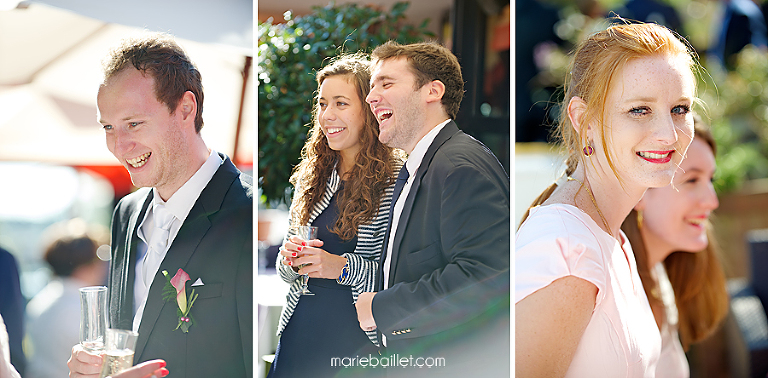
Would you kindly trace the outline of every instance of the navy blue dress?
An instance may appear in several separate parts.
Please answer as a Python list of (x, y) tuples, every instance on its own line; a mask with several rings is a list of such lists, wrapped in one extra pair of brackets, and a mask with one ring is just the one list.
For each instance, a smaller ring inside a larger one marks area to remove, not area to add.
[[(279, 341), (274, 361), (268, 378), (332, 377), (343, 373), (344, 367), (331, 367), (331, 358), (378, 356), (378, 350), (359, 326), (350, 286), (341, 285), (334, 279), (310, 278), (308, 286), (309, 290), (316, 295), (302, 295)], [(311, 224), (318, 227), (318, 238), (324, 242), (323, 250), (336, 255), (354, 251), (357, 241), (356, 235), (352, 240), (345, 241), (330, 231), (334, 226), (339, 214), (337, 203), (337, 196), (343, 188), (343, 181), (327, 208)]]

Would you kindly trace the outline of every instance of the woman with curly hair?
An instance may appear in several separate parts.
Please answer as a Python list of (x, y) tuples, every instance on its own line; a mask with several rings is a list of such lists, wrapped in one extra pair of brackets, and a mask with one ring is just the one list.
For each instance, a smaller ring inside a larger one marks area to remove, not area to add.
[[(387, 147), (378, 140), (378, 124), (364, 100), (369, 92), (370, 71), (368, 58), (361, 53), (340, 57), (317, 73), (318, 90), (313, 115), (313, 126), (302, 152), (302, 159), (290, 179), (295, 189), (290, 209), (289, 230), (277, 259), (277, 269), (282, 279), (291, 285), (277, 331), (280, 339), (269, 377), (334, 376), (341, 366), (331, 367), (331, 359), (349, 357), (376, 352), (378, 343), (375, 331), (365, 332), (360, 329), (354, 304), (360, 292), (373, 291), (383, 239), (385, 235), (395, 178), (403, 163), (403, 152)], [(306, 241), (296, 236), (297, 226), (318, 226), (317, 240)], [(304, 284), (313, 295), (302, 295)], [(303, 274), (310, 278), (306, 284)]]
[(624, 221), (622, 228), (630, 242), (636, 258), (638, 272), (662, 337), (662, 347), (660, 359), (656, 369), (657, 376), (686, 377), (690, 375), (688, 364), (684, 351), (692, 344), (703, 340), (714, 332), (727, 314), (729, 301), (725, 277), (711, 232), (709, 215), (720, 205), (711, 182), (716, 169), (715, 160), (716, 145), (712, 136), (696, 116), (694, 139), (671, 185), (666, 187), (649, 189)]

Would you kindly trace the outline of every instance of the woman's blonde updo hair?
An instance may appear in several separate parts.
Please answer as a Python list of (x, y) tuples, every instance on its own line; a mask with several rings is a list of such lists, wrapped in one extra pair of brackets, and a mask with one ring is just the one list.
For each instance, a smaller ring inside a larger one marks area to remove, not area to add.
[[(665, 56), (679, 58), (691, 69), (691, 75), (695, 74), (699, 67), (695, 52), (680, 38), (667, 28), (656, 24), (646, 23), (635, 23), (631, 24), (615, 24), (602, 31), (595, 33), (579, 44), (574, 53), (565, 82), (564, 95), (556, 135), (567, 150), (566, 173), (569, 177), (584, 158), (582, 151), (587, 144), (586, 129), (590, 121), (597, 121), (601, 143), (609, 165), (616, 176), (621, 181), (607, 147), (604, 120), (604, 113), (608, 92), (617, 74), (633, 59), (658, 56)], [(573, 97), (580, 97), (586, 104), (583, 120), (578, 131), (574, 127), (568, 115), (568, 104)], [(558, 186), (554, 183), (542, 193), (534, 202), (531, 207), (539, 205), (545, 201)], [(523, 218), (527, 218), (527, 211)]]

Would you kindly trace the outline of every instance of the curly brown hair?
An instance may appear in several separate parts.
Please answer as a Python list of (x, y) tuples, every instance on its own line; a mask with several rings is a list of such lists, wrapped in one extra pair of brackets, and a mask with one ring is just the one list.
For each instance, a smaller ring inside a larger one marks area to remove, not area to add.
[(146, 75), (149, 74), (154, 80), (154, 90), (157, 100), (165, 105), (170, 112), (174, 111), (185, 92), (189, 91), (194, 94), (197, 105), (197, 112), (195, 118), (195, 129), (198, 134), (203, 126), (203, 90), (201, 74), (184, 51), (173, 39), (169, 34), (155, 33), (149, 35), (125, 40), (116, 48), (112, 50), (104, 63), (104, 83), (127, 67), (132, 66)]
[[(370, 221), (377, 215), (382, 194), (386, 188), (394, 182), (395, 173), (393, 168), (397, 160), (402, 161), (404, 155), (402, 151), (388, 147), (379, 141), (378, 124), (372, 112), (365, 111), (364, 126), (359, 136), (362, 147), (356, 156), (354, 166), (343, 178), (346, 182), (337, 199), (340, 214), (332, 231), (344, 240), (350, 240), (356, 235), (358, 226)], [(313, 122), (301, 154), (302, 160), (295, 169), (290, 179), (296, 190), (292, 211), (292, 224), (297, 225), (308, 224), (311, 211), (322, 198), (329, 178), (342, 157), (339, 152), (331, 149), (319, 123), (318, 114), (319, 108), (316, 97), (313, 112)], [(359, 101), (366, 107), (365, 99), (370, 89), (370, 62), (365, 54), (356, 53), (340, 56), (316, 74), (318, 89), (325, 79), (340, 75), (356, 87)]]

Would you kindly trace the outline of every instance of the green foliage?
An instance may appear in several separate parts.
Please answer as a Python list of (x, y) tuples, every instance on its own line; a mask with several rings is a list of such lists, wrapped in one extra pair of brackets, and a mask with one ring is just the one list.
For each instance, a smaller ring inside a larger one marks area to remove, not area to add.
[(710, 68), (709, 72), (715, 85), (701, 86), (700, 96), (707, 105), (707, 111), (712, 131), (718, 145), (717, 170), (715, 183), (719, 193), (739, 190), (745, 181), (755, 179), (768, 177), (768, 126), (768, 63), (768, 53), (750, 46), (740, 51), (734, 71), (725, 72), (716, 67)]
[(257, 74), (258, 96), (258, 135), (259, 139), (258, 158), (258, 173), (263, 203), (273, 206), (287, 201), (290, 187), (288, 180), (294, 166), (298, 164), (301, 150), (309, 130), (314, 95), (317, 88), (314, 74), (338, 54), (359, 51), (370, 52), (377, 46), (389, 40), (395, 40), (401, 43), (412, 43), (435, 37), (425, 29), (429, 20), (425, 19), (419, 26), (406, 24), (404, 12), (410, 5), (406, 2), (398, 2), (388, 13), (372, 6), (364, 6), (351, 3), (337, 6), (333, 3), (323, 7), (313, 7), (312, 14), (294, 18), (290, 11), (286, 12), (282, 23), (276, 23), (272, 20), (258, 24), (258, 61)]

